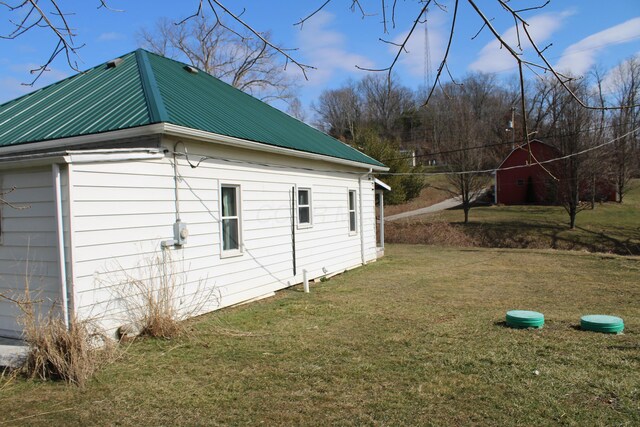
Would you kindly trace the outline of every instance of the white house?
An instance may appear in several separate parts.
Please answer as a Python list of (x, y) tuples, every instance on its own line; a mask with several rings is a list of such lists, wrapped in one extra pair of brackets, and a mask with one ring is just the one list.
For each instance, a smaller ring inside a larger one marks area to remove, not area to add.
[[(176, 306), (195, 314), (259, 298), (308, 279), (332, 275), (377, 259), (374, 171), (386, 171), (385, 165), (194, 68), (142, 50), (138, 50), (0, 106), (0, 187), (9, 205), (0, 206), (0, 293), (7, 295), (21, 294), (28, 280), (31, 291), (38, 291), (41, 299), (57, 303), (68, 320), (72, 316), (96, 318), (110, 332), (127, 322), (129, 306), (120, 286), (129, 279), (152, 276), (155, 281), (177, 276)], [(0, 336), (20, 336), (13, 304), (0, 299)]]

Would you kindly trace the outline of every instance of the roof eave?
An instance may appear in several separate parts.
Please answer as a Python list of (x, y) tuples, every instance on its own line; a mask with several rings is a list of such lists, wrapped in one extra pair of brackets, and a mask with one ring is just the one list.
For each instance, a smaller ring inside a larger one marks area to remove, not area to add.
[(0, 157), (17, 153), (42, 150), (53, 151), (63, 148), (70, 148), (74, 146), (130, 138), (159, 134), (164, 132), (164, 123), (157, 123), (155, 124), (147, 125), (124, 129), (84, 135), (48, 140), (30, 143), (23, 143), (0, 147)]
[(165, 123), (165, 134), (175, 136), (187, 137), (207, 142), (215, 143), (237, 147), (241, 147), (258, 151), (266, 152), (285, 155), (301, 158), (324, 161), (337, 164), (375, 171), (382, 172), (389, 171), (388, 167), (361, 162), (354, 161), (330, 156), (280, 147), (258, 142), (251, 141), (210, 132), (181, 126), (169, 123)]
[(95, 134), (84, 135), (58, 139), (0, 147), (0, 158), (6, 156), (27, 151), (46, 150), (51, 152), (63, 148), (67, 149), (77, 145), (85, 145), (89, 143), (97, 143), (119, 139), (131, 138), (156, 134), (162, 134), (197, 139), (202, 141), (227, 145), (300, 158), (319, 160), (342, 165), (379, 172), (389, 171), (388, 167), (350, 160), (319, 154), (280, 147), (209, 132), (168, 123), (158, 123), (154, 124), (119, 130), (111, 131)]
[(52, 164), (70, 164), (123, 161), (124, 160), (147, 160), (160, 159), (165, 157), (164, 152), (158, 149), (142, 148), (128, 148), (126, 149), (107, 149), (85, 150), (69, 150), (32, 154), (21, 155), (17, 154), (0, 157), (0, 166), (4, 169), (11, 169), (29, 167), (46, 166)]

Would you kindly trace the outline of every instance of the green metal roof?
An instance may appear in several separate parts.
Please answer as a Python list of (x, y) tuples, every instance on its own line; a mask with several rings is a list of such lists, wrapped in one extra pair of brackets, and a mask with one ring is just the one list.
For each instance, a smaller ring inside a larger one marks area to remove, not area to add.
[(351, 147), (305, 124), (204, 72), (192, 73), (185, 69), (185, 64), (139, 49), (121, 57), (122, 62), (114, 67), (103, 64), (4, 104), (0, 105), (0, 148), (69, 137), (93, 134), (164, 122), (250, 141), (379, 166), (383, 164)]

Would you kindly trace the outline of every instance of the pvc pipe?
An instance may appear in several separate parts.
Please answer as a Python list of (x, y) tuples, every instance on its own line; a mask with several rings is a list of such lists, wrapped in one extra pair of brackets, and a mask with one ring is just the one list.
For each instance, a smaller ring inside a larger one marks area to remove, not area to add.
[(305, 269), (303, 269), (303, 284), (305, 294), (310, 292), (309, 286), (309, 283), (307, 275), (307, 270)]
[(58, 240), (58, 259), (60, 279), (61, 302), (65, 326), (69, 329), (69, 321), (68, 286), (67, 282), (64, 237), (62, 205), (62, 196), (60, 170), (59, 165), (55, 163), (52, 166), (52, 171), (55, 197), (57, 234)]

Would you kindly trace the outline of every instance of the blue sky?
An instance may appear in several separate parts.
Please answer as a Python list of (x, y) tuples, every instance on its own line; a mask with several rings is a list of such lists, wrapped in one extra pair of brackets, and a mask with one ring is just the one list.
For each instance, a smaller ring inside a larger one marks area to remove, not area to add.
[[(309, 72), (309, 81), (302, 79), (294, 66), (287, 69), (299, 79), (299, 97), (307, 109), (323, 90), (339, 87), (349, 78), (357, 80), (367, 74), (355, 67), (384, 68), (390, 64), (396, 51), (394, 47), (377, 40), (400, 41), (410, 28), (413, 18), (421, 6), (417, 0), (398, 1), (396, 26), (384, 34), (379, 0), (360, 0), (366, 12), (373, 15), (363, 18), (361, 14), (350, 10), (351, 0), (334, 0), (322, 11), (311, 18), (301, 29), (292, 25), (325, 1), (280, 0), (225, 0), (225, 4), (237, 13), (246, 10), (241, 17), (260, 31), (271, 31), (277, 44), (289, 48), (299, 48), (291, 54), (301, 62), (318, 68)], [(548, 59), (560, 69), (581, 75), (596, 63), (606, 71), (629, 56), (640, 54), (640, 0), (553, 0), (543, 9), (523, 13), (540, 47), (553, 43), (546, 51)], [(195, 0), (170, 1), (156, 0), (111, 0), (108, 5), (123, 12), (115, 12), (97, 8), (98, 0), (69, 1), (58, 0), (63, 10), (76, 13), (68, 18), (77, 34), (77, 43), (86, 45), (79, 51), (79, 69), (86, 69), (138, 48), (136, 33), (143, 27), (151, 28), (160, 17), (168, 17), (176, 21), (195, 11), (199, 2)], [(53, 40), (45, 30), (38, 29), (13, 40), (0, 40), (0, 103), (74, 74), (62, 57), (55, 61), (48, 72), (32, 88), (21, 84), (32, 80), (29, 71), (48, 57), (53, 47)], [(474, 40), (470, 40), (481, 27), (481, 21), (464, 0), (460, 4), (457, 28), (448, 67), (456, 78), (472, 71), (495, 72), (507, 79), (515, 73), (514, 62), (501, 50), (486, 29)], [(424, 27), (419, 27), (395, 69), (401, 83), (414, 89), (425, 82), (425, 44)], [(441, 0), (447, 11), (434, 7), (430, 11), (428, 33), (433, 73), (437, 68), (445, 47), (452, 14), (453, 0)], [(498, 31), (508, 40), (515, 40), (513, 21), (508, 19), (493, 0), (477, 0)], [(512, 0), (510, 4), (517, 8), (539, 5), (544, 1)], [(0, 29), (5, 35), (10, 28), (4, 8)], [(532, 51), (525, 45), (525, 56)]]

